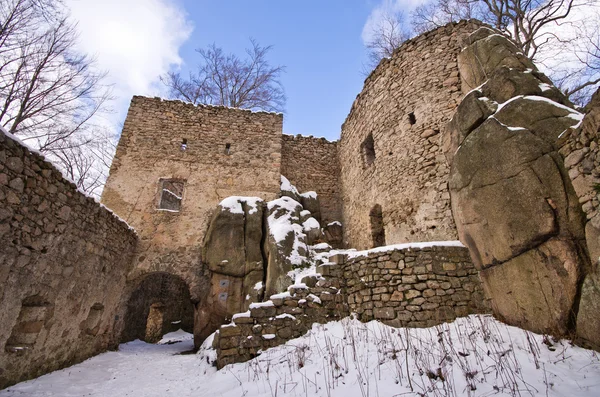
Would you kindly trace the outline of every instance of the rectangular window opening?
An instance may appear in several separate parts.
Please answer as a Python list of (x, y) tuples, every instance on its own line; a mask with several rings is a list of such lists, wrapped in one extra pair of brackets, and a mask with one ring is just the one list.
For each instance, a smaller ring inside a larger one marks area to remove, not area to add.
[(376, 153), (375, 155), (374, 139), (372, 134), (369, 134), (366, 138), (361, 145), (361, 149), (363, 160), (364, 166), (370, 166), (375, 161)]
[(161, 179), (159, 184), (160, 188), (160, 196), (158, 209), (174, 212), (179, 212), (181, 209), (181, 204), (183, 195), (184, 185), (184, 181), (180, 180), (172, 179)]
[(226, 155), (230, 155), (231, 153), (231, 145), (230, 143), (226, 143), (225, 148), (225, 153)]

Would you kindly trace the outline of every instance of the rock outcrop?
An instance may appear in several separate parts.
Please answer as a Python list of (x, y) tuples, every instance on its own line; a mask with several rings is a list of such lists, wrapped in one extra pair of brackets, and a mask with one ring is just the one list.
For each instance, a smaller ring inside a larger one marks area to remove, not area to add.
[(197, 306), (195, 335), (197, 339), (203, 340), (222, 324), (225, 318), (237, 312), (247, 310), (250, 302), (262, 300), (262, 284), (264, 277), (264, 266), (261, 245), (263, 237), (263, 216), (265, 205), (264, 201), (257, 197), (237, 197), (233, 196), (224, 200), (219, 204), (208, 229), (203, 247), (203, 260), (210, 272), (210, 289), (206, 291)]
[(317, 194), (313, 193), (300, 195), (295, 187), (282, 177), (281, 198), (267, 202), (257, 197), (242, 197), (234, 196), (224, 199), (218, 206), (208, 229), (203, 246), (203, 261), (209, 274), (210, 286), (204, 293), (197, 305), (195, 337), (198, 344), (230, 318), (234, 313), (245, 312), (254, 302), (262, 302), (264, 298), (283, 291), (296, 282), (295, 272), (310, 267), (312, 263), (312, 254), (308, 244), (319, 242), (322, 238), (321, 226), (310, 210), (304, 208), (294, 197), (305, 202), (309, 208), (319, 213)]
[(467, 46), (458, 57), (463, 89), (473, 89), (466, 96), (445, 131), (444, 146), (447, 159), (451, 162), (450, 187), (453, 212), (460, 239), (469, 248), (474, 264), (478, 268), (495, 314), (506, 322), (537, 332), (564, 334), (573, 329), (579, 297), (581, 279), (589, 263), (584, 236), (584, 218), (576, 195), (555, 142), (564, 131), (580, 123), (582, 115), (570, 107), (568, 102), (535, 67), (531, 61), (521, 55), (510, 41), (490, 29), (482, 28), (471, 35)]
[(265, 290), (267, 296), (284, 291), (296, 281), (289, 274), (294, 268), (309, 267), (308, 250), (304, 228), (300, 220), (303, 209), (302, 204), (284, 195), (279, 199), (267, 203), (267, 235), (264, 246), (267, 263)]

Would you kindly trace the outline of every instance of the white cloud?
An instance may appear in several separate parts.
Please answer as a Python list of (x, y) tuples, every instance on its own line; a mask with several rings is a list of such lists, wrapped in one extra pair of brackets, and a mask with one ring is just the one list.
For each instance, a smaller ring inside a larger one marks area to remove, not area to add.
[(405, 21), (408, 21), (410, 12), (414, 10), (418, 6), (427, 2), (429, 0), (382, 0), (378, 5), (374, 7), (367, 19), (363, 28), (361, 36), (363, 43), (366, 44), (370, 41), (374, 28), (378, 26), (381, 20), (386, 13), (394, 13), (403, 12), (405, 17)]
[(190, 37), (193, 27), (184, 10), (170, 0), (67, 0), (66, 5), (70, 8), (72, 16), (78, 23), (80, 50), (96, 57), (98, 68), (109, 71), (107, 82), (114, 85), (113, 92), (117, 99), (113, 106), (117, 111), (116, 118), (121, 120), (132, 95), (160, 95), (162, 88), (159, 83), (159, 76), (167, 72), (171, 65), (179, 65), (183, 62), (179, 55), (179, 47)]

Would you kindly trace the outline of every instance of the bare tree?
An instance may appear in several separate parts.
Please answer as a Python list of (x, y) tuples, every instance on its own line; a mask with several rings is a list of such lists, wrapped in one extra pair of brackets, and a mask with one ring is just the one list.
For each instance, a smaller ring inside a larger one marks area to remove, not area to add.
[(467, 20), (473, 18), (481, 17), (480, 8), (483, 2), (470, 0), (437, 0), (428, 2), (416, 7), (411, 16), (411, 24), (416, 33), (420, 34), (437, 27), (443, 26), (453, 21), (458, 21), (463, 19)]
[(161, 78), (162, 82), (168, 87), (170, 96), (197, 104), (201, 103), (268, 111), (284, 111), (286, 98), (279, 78), (284, 71), (284, 66), (271, 66), (267, 59), (268, 52), (272, 49), (272, 46), (261, 47), (255, 40), (251, 39), (252, 48), (246, 50), (247, 58), (242, 60), (234, 54), (225, 54), (222, 49), (213, 44), (204, 49), (197, 50), (201, 57), (201, 61), (195, 73), (191, 72), (186, 80), (179, 72), (171, 72)]
[(599, 82), (583, 82), (573, 77), (588, 74), (588, 62), (584, 61), (580, 46), (580, 37), (564, 38), (564, 31), (584, 28), (592, 43), (599, 32), (585, 28), (589, 22), (590, 15), (574, 23), (569, 19), (574, 9), (586, 6), (594, 7), (594, 0), (434, 0), (416, 8), (412, 15), (412, 26), (419, 33), (460, 19), (477, 18), (489, 24), (510, 37), (523, 53), (537, 62), (543, 62), (551, 57), (564, 57), (566, 51), (570, 51), (582, 60), (578, 67), (572, 67), (566, 72), (563, 67), (550, 68), (552, 77), (563, 84), (564, 92), (569, 96)]
[(364, 74), (369, 74), (380, 62), (384, 58), (391, 57), (395, 49), (410, 37), (409, 33), (404, 26), (404, 17), (402, 13), (384, 12), (381, 17), (373, 27), (370, 33), (370, 40), (364, 45), (367, 48), (368, 62), (363, 68)]
[[(85, 161), (88, 165), (97, 163), (87, 146), (98, 143), (100, 128), (90, 121), (94, 116), (105, 109), (105, 105), (110, 98), (110, 89), (101, 83), (105, 74), (97, 71), (91, 58), (76, 51), (77, 30), (75, 25), (69, 21), (67, 12), (59, 0), (3, 0), (0, 4), (0, 124), (9, 131), (53, 160), (65, 171), (70, 168), (84, 173), (71, 175), (81, 189), (88, 190), (87, 177), (91, 168), (84, 165), (71, 167), (74, 162), (83, 161), (84, 154), (90, 158)], [(96, 177), (92, 177), (91, 187), (96, 185)]]
[(583, 106), (587, 103), (600, 83), (600, 9), (593, 13), (588, 13), (588, 18), (582, 23), (576, 24), (573, 28), (573, 35), (576, 39), (559, 40), (559, 45), (554, 50), (552, 55), (559, 57), (566, 52), (572, 54), (576, 62), (559, 63), (559, 66), (554, 66), (554, 80), (557, 85), (573, 102)]

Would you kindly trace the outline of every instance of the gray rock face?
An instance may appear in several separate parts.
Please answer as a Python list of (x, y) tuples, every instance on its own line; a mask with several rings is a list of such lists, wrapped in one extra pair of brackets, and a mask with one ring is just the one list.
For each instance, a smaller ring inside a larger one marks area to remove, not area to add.
[(461, 53), (459, 65), (464, 86), (481, 87), (466, 96), (446, 130), (445, 145), (446, 155), (452, 163), (449, 183), (453, 213), (461, 241), (468, 247), (474, 263), (478, 269), (495, 314), (506, 322), (538, 332), (564, 334), (572, 330), (578, 296), (579, 282), (588, 262), (584, 238), (584, 219), (576, 195), (555, 144), (560, 133), (580, 122), (578, 113), (564, 105), (534, 94), (548, 93), (566, 103), (545, 80), (537, 78), (533, 64), (519, 54), (512, 43), (499, 35), (474, 34), (468, 47)]
[(300, 219), (300, 213), (303, 209), (302, 205), (289, 197), (285, 196), (279, 199), (269, 202), (267, 209), (267, 235), (263, 246), (267, 257), (267, 270), (265, 287), (266, 297), (285, 290), (294, 282), (288, 274), (293, 268), (308, 266), (308, 250), (306, 239)]
[(299, 203), (301, 202), (301, 199), (300, 194), (294, 185), (292, 185), (286, 177), (282, 175), (281, 178), (281, 196), (284, 197), (288, 197)]
[(474, 90), (467, 94), (460, 104), (454, 116), (446, 127), (445, 134), (443, 135), (442, 142), (447, 161), (451, 164), (455, 153), (466, 137), (470, 132), (482, 123), (497, 110), (497, 104), (488, 100), (482, 100), (483, 94), (480, 90)]
[(263, 273), (263, 260), (260, 245), (263, 233), (262, 227), (265, 202), (259, 199), (249, 200), (240, 197), (227, 199), (233, 203), (233, 208), (223, 207), (223, 203), (219, 205), (209, 227), (203, 247), (203, 255), (204, 261), (212, 272), (235, 277), (245, 277), (253, 272)]
[(305, 210), (310, 211), (312, 217), (316, 219), (320, 224), (322, 220), (319, 200), (317, 194), (314, 192), (307, 192), (300, 195), (300, 202)]
[(337, 249), (341, 249), (344, 245), (343, 240), (343, 228), (341, 222), (332, 222), (328, 224), (323, 228), (325, 241), (332, 247)]
[(472, 34), (468, 40), (473, 42), (463, 50), (458, 56), (458, 62), (462, 83), (462, 91), (466, 93), (474, 89), (482, 84), (499, 68), (506, 67), (521, 71), (529, 70), (537, 70), (532, 61), (520, 53), (519, 49), (511, 42), (503, 36), (487, 28), (482, 28)]
[(210, 272), (210, 289), (206, 291), (197, 306), (195, 323), (203, 329), (194, 332), (202, 340), (213, 332), (235, 313), (246, 311), (250, 303), (262, 300), (261, 290), (255, 287), (263, 281), (265, 272), (261, 244), (263, 236), (263, 218), (265, 203), (260, 198), (244, 197), (228, 197), (218, 206), (207, 232), (203, 247), (203, 260)]

